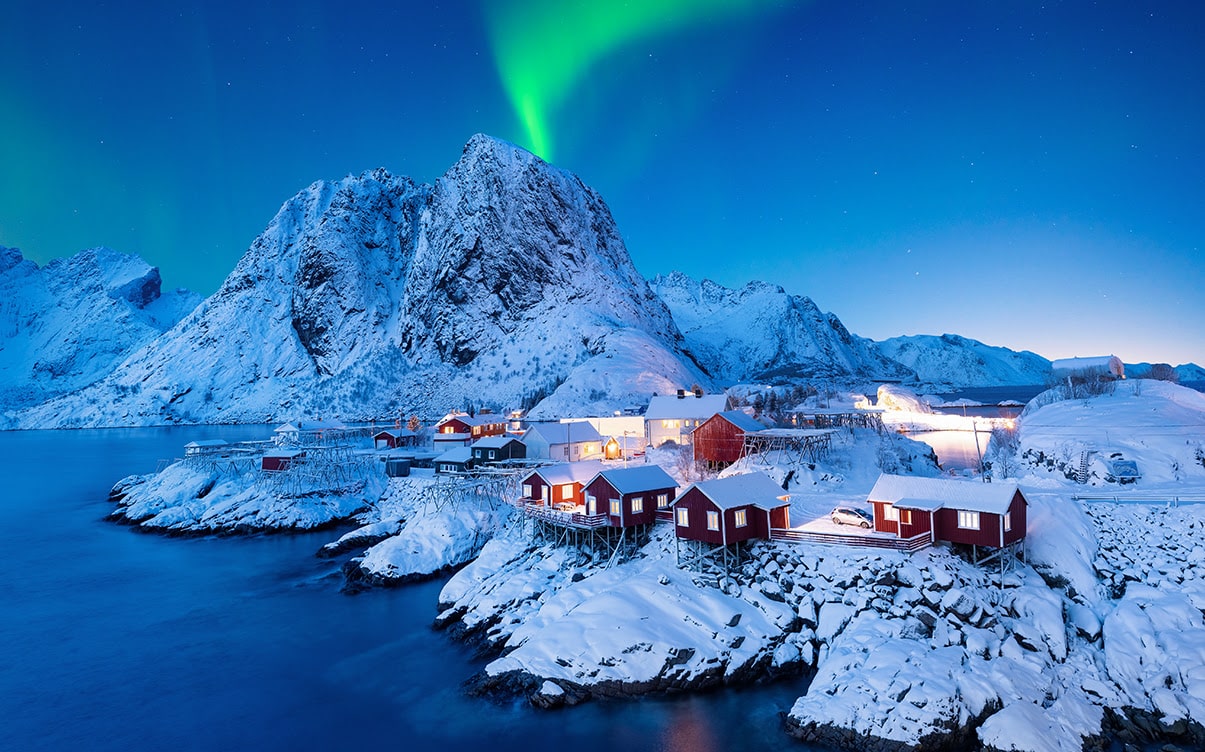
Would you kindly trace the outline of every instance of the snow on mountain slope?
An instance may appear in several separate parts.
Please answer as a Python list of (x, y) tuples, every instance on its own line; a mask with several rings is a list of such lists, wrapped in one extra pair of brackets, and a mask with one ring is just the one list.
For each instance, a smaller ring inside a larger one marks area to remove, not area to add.
[(651, 286), (669, 308), (693, 355), (716, 379), (729, 384), (747, 380), (788, 379), (794, 377), (844, 380), (912, 377), (910, 370), (881, 356), (870, 341), (851, 335), (835, 315), (823, 313), (809, 298), (787, 294), (780, 286), (754, 281), (735, 291), (705, 279), (700, 283), (679, 272), (653, 278)]
[(503, 408), (550, 395), (539, 416), (569, 404), (613, 408), (647, 395), (707, 380), (681, 354), (681, 337), (671, 317), (634, 268), (603, 199), (575, 177), (508, 143), (480, 135), (471, 138), (458, 162), (432, 187), (379, 169), (335, 182), (319, 181), (287, 201), (217, 292), (172, 330), (134, 354), (102, 383), (23, 413), (22, 426), (156, 424), (178, 422), (257, 422), (296, 416), (362, 418), (391, 416), (400, 411), (434, 415), (469, 402)]
[(1050, 361), (1029, 351), (1015, 351), (1002, 347), (991, 346), (975, 340), (951, 334), (931, 335), (900, 336), (876, 343), (880, 353), (915, 371), (921, 382), (959, 387), (974, 387), (1045, 384), (1050, 373)]
[(24, 258), (18, 250), (0, 247), (0, 406), (10, 412), (83, 387), (107, 375), (125, 356), (171, 327), (199, 302), (200, 297), (184, 289), (162, 295), (159, 271), (136, 256), (124, 254), (102, 247), (83, 251), (70, 258), (52, 261), (42, 268)]

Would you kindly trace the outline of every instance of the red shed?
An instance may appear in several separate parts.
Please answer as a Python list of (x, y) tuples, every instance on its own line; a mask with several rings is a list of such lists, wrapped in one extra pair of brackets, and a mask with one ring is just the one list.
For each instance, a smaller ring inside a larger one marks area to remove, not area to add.
[(417, 435), (416, 433), (407, 429), (392, 429), (380, 431), (373, 436), (375, 449), (393, 449), (404, 446), (411, 446), (416, 443)]
[(287, 470), (294, 464), (305, 456), (305, 451), (294, 449), (292, 450), (278, 450), (266, 453), (261, 460), (261, 469), (264, 471), (282, 471)]
[(470, 442), (487, 436), (503, 435), (506, 431), (506, 421), (502, 416), (488, 413), (471, 416), (464, 414), (450, 414), (446, 416), (434, 427), (437, 434), (464, 434), (469, 437)]
[(1003, 548), (1024, 539), (1027, 525), (1027, 499), (1015, 483), (985, 483), (938, 478), (924, 478), (883, 474), (867, 497), (874, 508), (875, 529), (908, 538), (927, 532), (933, 542), (942, 541), (995, 548)]
[(732, 410), (715, 414), (696, 427), (691, 435), (695, 460), (707, 462), (718, 465), (726, 465), (736, 462), (742, 455), (746, 434), (760, 431), (766, 429), (763, 425), (741, 410)]
[(651, 464), (626, 468), (605, 470), (597, 474), (585, 487), (586, 509), (596, 508), (599, 514), (608, 514), (608, 525), (616, 528), (655, 523), (657, 510), (668, 508), (675, 499), (677, 484), (660, 466)]
[(673, 504), (676, 537), (718, 545), (725, 545), (753, 539), (769, 539), (771, 529), (789, 528), (789, 503), (782, 488), (764, 473), (750, 473), (714, 480), (698, 482), (689, 486)]
[[(546, 506), (581, 512), (578, 508), (585, 507), (584, 487), (591, 479), (604, 469), (603, 462), (596, 460), (563, 463), (541, 467), (531, 471), (522, 480), (522, 501), (529, 503), (536, 502)], [(583, 513), (587, 515), (599, 514), (598, 510), (587, 509)]]

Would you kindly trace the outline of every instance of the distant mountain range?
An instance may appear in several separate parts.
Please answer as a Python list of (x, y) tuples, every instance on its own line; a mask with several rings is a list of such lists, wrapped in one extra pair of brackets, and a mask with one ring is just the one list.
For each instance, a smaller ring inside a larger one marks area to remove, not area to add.
[(532, 417), (606, 412), (697, 383), (709, 390), (751, 381), (863, 384), (884, 380), (971, 386), (1043, 383), (1050, 361), (952, 335), (896, 338), (878, 343), (851, 334), (834, 314), (821, 312), (811, 300), (758, 281), (736, 290), (676, 273), (647, 282), (636, 272), (604, 200), (576, 177), (511, 144), (478, 134), (466, 145), (460, 160), (432, 186), (377, 170), (335, 181), (318, 181), (286, 202), (214, 295), (204, 300), (184, 290), (161, 294), (159, 272), (138, 258), (99, 248), (39, 268), (12, 249), (0, 249), (0, 427), (19, 428), (281, 421), (298, 417), (386, 418), (404, 414), (435, 415), (458, 407), (530, 407)]

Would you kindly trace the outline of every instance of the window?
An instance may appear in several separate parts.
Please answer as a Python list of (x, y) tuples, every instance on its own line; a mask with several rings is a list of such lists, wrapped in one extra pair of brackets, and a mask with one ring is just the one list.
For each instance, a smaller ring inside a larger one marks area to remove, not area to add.
[(717, 531), (720, 529), (719, 513), (715, 511), (707, 511), (707, 526), (708, 530)]
[(573, 497), (573, 484), (566, 484), (561, 486), (561, 500), (567, 500)]
[(967, 511), (958, 511), (958, 528), (980, 530), (980, 525), (979, 512)]
[(492, 449), (488, 451), (488, 458), (492, 460), (496, 458), (496, 451)]
[(689, 527), (689, 522), (688, 509), (685, 507), (680, 507), (676, 509), (677, 526)]
[(899, 522), (899, 512), (893, 505), (889, 504), (884, 506), (884, 519), (888, 521), (892, 521)]
[(657, 506), (659, 509), (667, 507), (669, 502), (668, 499), (668, 494), (657, 494)]
[(899, 512), (900, 516), (900, 522), (903, 524), (912, 525), (912, 510), (902, 510)]
[(1011, 531), (1011, 512), (1006, 512), (1003, 518), (1003, 527), (1005, 532)]
[(747, 511), (743, 509), (739, 509), (734, 512), (735, 522), (735, 527), (743, 527), (747, 525)]
[(523, 486), (523, 498), (533, 498), (533, 491), (532, 484), (526, 482)]
[(643, 497), (633, 497), (631, 500), (631, 508), (633, 514), (639, 514), (643, 512)]
[(621, 503), (619, 499), (610, 499), (610, 514), (613, 516), (621, 516)]

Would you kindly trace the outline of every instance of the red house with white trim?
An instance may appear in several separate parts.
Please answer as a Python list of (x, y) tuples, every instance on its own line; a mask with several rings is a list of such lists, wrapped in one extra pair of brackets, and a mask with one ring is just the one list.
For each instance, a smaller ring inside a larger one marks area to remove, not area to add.
[(713, 480), (697, 482), (687, 487), (673, 504), (675, 532), (678, 538), (723, 546), (754, 539), (770, 539), (770, 529), (789, 529), (789, 503), (782, 487), (763, 473), (749, 473)]
[(602, 513), (597, 508), (593, 511), (588, 508), (583, 512), (578, 507), (587, 507), (584, 491), (586, 484), (604, 469), (603, 462), (596, 460), (589, 460), (544, 466), (533, 470), (523, 477), (521, 502), (539, 504), (543, 506), (592, 515)]
[(737, 461), (743, 454), (745, 435), (766, 429), (763, 425), (741, 410), (731, 410), (718, 413), (700, 423), (691, 434), (695, 461), (709, 462), (713, 465), (728, 465)]
[(614, 527), (624, 527), (655, 523), (658, 510), (668, 509), (674, 501), (678, 485), (660, 466), (651, 464), (626, 468), (609, 469), (598, 473), (585, 487), (585, 506), (589, 515), (592, 507), (598, 514), (608, 514), (607, 525)]
[(470, 443), (486, 436), (496, 436), (506, 434), (506, 419), (502, 416), (488, 413), (471, 416), (461, 413), (453, 413), (446, 416), (436, 424), (435, 429), (436, 434), (466, 434), (469, 440), (465, 443)]
[(932, 542), (940, 541), (995, 548), (1002, 548), (1025, 539), (1028, 501), (1015, 483), (987, 483), (939, 478), (928, 478), (882, 474), (867, 497), (874, 509), (875, 531), (895, 533), (902, 538), (909, 538), (928, 533)]

